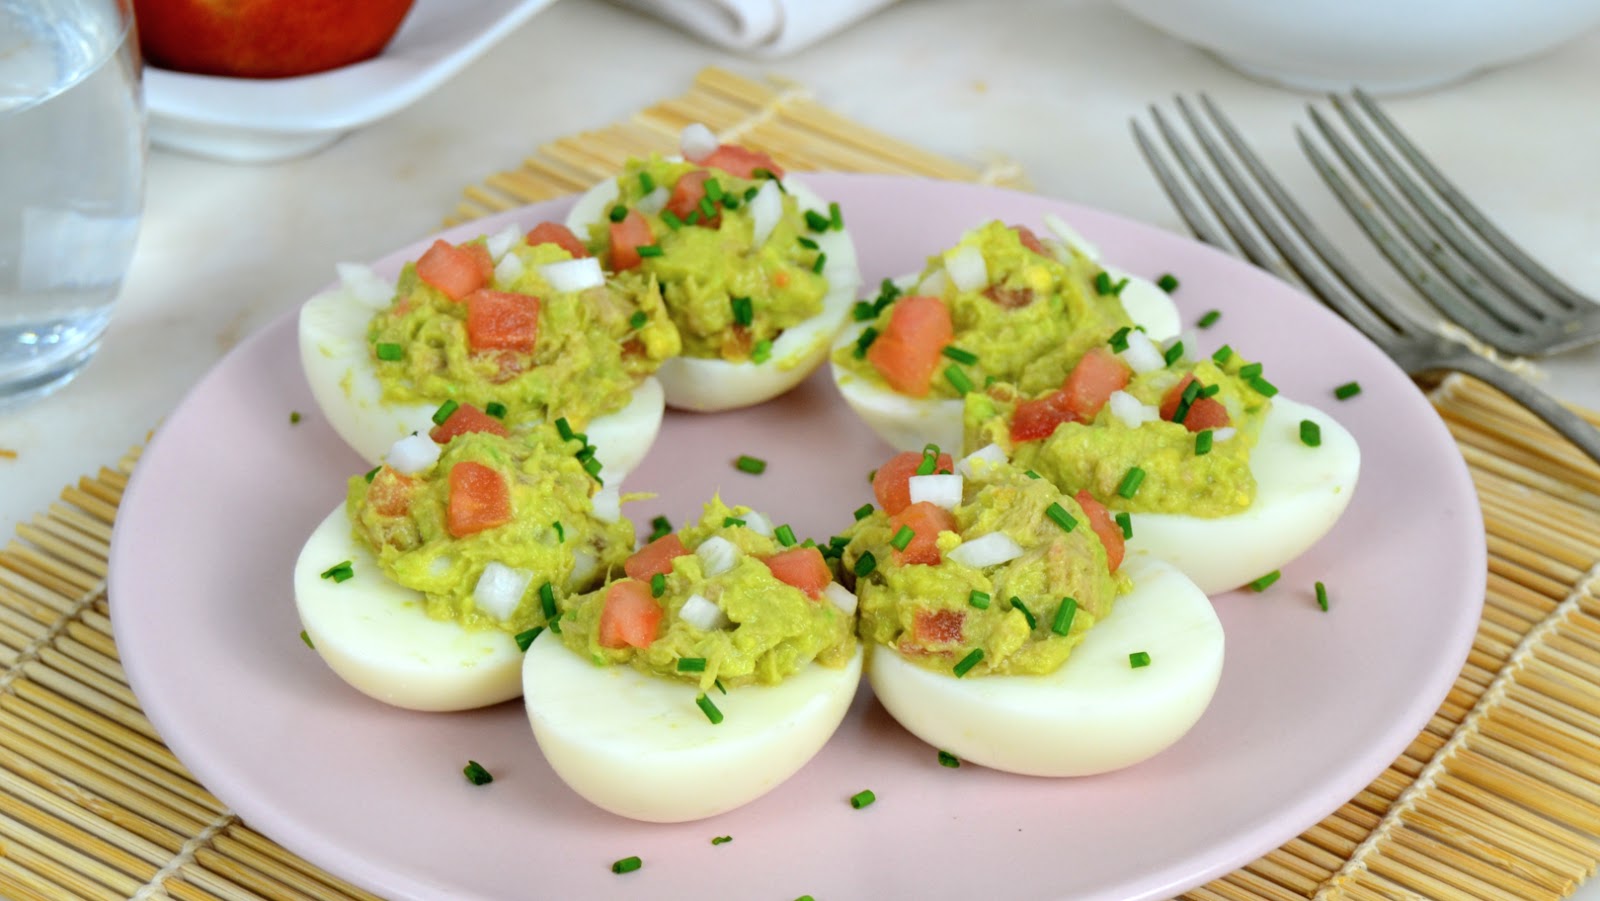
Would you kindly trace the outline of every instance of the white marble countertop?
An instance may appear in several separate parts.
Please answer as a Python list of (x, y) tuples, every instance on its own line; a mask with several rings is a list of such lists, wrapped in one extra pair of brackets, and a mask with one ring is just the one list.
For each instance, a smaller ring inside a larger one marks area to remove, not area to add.
[[(155, 150), (150, 159), (146, 211), (134, 264), (100, 356), (80, 378), (51, 399), (0, 415), (0, 446), (18, 456), (0, 460), (0, 534), (49, 504), (64, 485), (137, 445), (231, 347), (332, 280), (334, 262), (374, 258), (434, 231), (465, 185), (516, 163), (541, 142), (611, 122), (689, 85), (698, 69), (711, 63), (751, 74), (780, 73), (810, 85), (823, 103), (878, 130), (950, 156), (975, 162), (1005, 156), (1023, 165), (1038, 192), (1183, 230), (1128, 137), (1128, 119), (1177, 92), (1206, 91), (1232, 113), (1320, 217), (1342, 226), (1348, 220), (1294, 148), (1291, 125), (1305, 122), (1304, 106), (1312, 97), (1248, 80), (1203, 53), (1164, 37), (1105, 3), (1025, 0), (997, 18), (958, 0), (908, 0), (807, 51), (777, 62), (755, 62), (710, 48), (675, 30), (597, 0), (567, 0), (545, 10), (430, 96), (310, 157), (275, 164), (238, 166)], [(1544, 55), (1424, 94), (1391, 99), (1386, 106), (1449, 174), (1514, 236), (1582, 291), (1600, 297), (1600, 118), (1594, 115), (1593, 86), (1600, 83), (1600, 31)], [(1557, 395), (1600, 408), (1600, 349), (1590, 348), (1542, 364)], [(285, 371), (263, 377), (299, 378), (286, 361)], [(1600, 901), (1600, 886), (1575, 897)], [(631, 61), (596, 68), (599, 60)]]

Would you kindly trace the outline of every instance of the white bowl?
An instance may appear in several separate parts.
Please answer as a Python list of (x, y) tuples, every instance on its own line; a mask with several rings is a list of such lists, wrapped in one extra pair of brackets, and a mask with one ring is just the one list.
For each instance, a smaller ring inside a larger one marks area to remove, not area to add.
[(1535, 55), (1573, 38), (1600, 22), (1600, 0), (1312, 0), (1304, 3), (1275, 0), (1117, 0), (1126, 11), (1176, 38), (1214, 52), (1224, 61), (1248, 75), (1302, 89), (1339, 90), (1357, 86), (1376, 94), (1421, 90), (1456, 80), (1479, 70)]

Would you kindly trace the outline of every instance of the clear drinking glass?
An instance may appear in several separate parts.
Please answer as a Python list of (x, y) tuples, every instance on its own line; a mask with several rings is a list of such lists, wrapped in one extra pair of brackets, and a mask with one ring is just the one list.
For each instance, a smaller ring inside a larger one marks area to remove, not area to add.
[(0, 408), (47, 394), (73, 378), (96, 352), (132, 255), (141, 214), (146, 143), (138, 45), (130, 0), (0, 0)]

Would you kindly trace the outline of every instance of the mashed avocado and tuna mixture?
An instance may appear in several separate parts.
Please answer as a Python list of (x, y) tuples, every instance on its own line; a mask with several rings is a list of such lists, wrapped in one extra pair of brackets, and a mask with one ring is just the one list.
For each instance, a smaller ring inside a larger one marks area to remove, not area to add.
[[(844, 571), (855, 576), (862, 639), (894, 649), (919, 666), (959, 676), (1050, 673), (1059, 668), (1095, 623), (1109, 614), (1116, 598), (1132, 588), (1127, 576), (1115, 571), (1123, 554), (1120, 534), (1104, 509), (1090, 499), (1083, 503), (1004, 461), (974, 461), (966, 478), (949, 474), (949, 457), (931, 451), (903, 453), (886, 464), (874, 487), (882, 506), (853, 525), (841, 557)], [(928, 500), (910, 504), (906, 476), (922, 469), (922, 474), (962, 480), (949, 510)]]
[(653, 279), (605, 282), (596, 260), (582, 258), (584, 247), (563, 227), (545, 223), (505, 250), (496, 265), (484, 238), (454, 246), (439, 240), (418, 260), (403, 267), (393, 303), (373, 317), (367, 335), (386, 403), (431, 403), (452, 399), (484, 409), (503, 409), (504, 421), (513, 432), (561, 416), (581, 430), (593, 419), (623, 409), (636, 385), (682, 347)]
[(697, 523), (649, 543), (625, 563), (626, 578), (572, 600), (560, 621), (561, 636), (567, 647), (599, 664), (630, 665), (641, 671), (698, 685), (702, 692), (751, 684), (774, 685), (813, 662), (841, 668), (853, 657), (856, 645), (854, 611), (842, 609), (833, 599), (832, 570), (817, 547), (797, 545), (786, 526), (765, 535), (765, 518), (713, 498)]
[(771, 354), (772, 343), (785, 331), (821, 313), (829, 285), (826, 258), (814, 236), (843, 227), (835, 205), (832, 216), (806, 209), (782, 187), (782, 170), (763, 154), (725, 145), (702, 165), (654, 157), (630, 160), (617, 180), (618, 193), (604, 220), (590, 225), (589, 243), (597, 255), (607, 260), (619, 287), (634, 291), (656, 282), (680, 334), (684, 356), (763, 363)]
[(437, 450), (437, 460), (404, 473), (387, 464), (349, 480), (346, 505), (356, 541), (372, 549), (385, 577), (425, 595), (427, 615), (472, 629), (493, 628), (516, 634), (547, 623), (558, 596), (591, 588), (624, 562), (634, 546), (633, 526), (625, 519), (597, 510), (593, 498), (600, 486), (583, 467), (581, 440), (563, 440), (553, 426), (541, 425), (513, 438), (482, 430), (458, 433), (440, 448), (427, 436), (412, 436), (423, 462)]
[[(937, 304), (925, 304), (936, 316), (905, 306), (900, 290), (887, 281), (876, 300), (856, 304), (855, 319), (870, 323), (855, 344), (835, 350), (834, 361), (849, 372), (896, 391), (918, 397), (959, 398), (968, 391), (997, 382), (1011, 383), (1028, 395), (1058, 387), (1082, 354), (1131, 322), (1114, 289), (1105, 288), (1100, 266), (1059, 241), (1042, 242), (1028, 229), (992, 221), (968, 232), (955, 247), (930, 258), (911, 293), (919, 299), (936, 298)], [(905, 365), (906, 357), (926, 357), (919, 366)], [(937, 340), (927, 341), (924, 331), (938, 332)]]
[(1111, 508), (1137, 513), (1172, 513), (1206, 517), (1228, 516), (1250, 507), (1257, 491), (1249, 460), (1276, 389), (1262, 377), (1260, 364), (1248, 363), (1226, 346), (1209, 359), (1184, 360), (1179, 344), (1162, 351), (1137, 332), (1118, 332), (1106, 346), (1090, 350), (1060, 389), (1033, 398), (1007, 384), (967, 395), (964, 408), (965, 441), (970, 448), (997, 443), (1017, 466), (1036, 472), (1069, 494), (1085, 491)]

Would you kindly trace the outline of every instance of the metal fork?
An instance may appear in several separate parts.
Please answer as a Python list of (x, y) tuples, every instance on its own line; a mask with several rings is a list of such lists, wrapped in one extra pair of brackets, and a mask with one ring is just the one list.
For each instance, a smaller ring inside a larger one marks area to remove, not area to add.
[[(1519, 356), (1542, 356), (1600, 341), (1600, 306), (1551, 274), (1494, 226), (1419, 150), (1365, 92), (1356, 89), (1349, 99), (1338, 96), (1328, 98), (1348, 129), (1383, 175), (1379, 174), (1314, 106), (1309, 111), (1314, 125), (1361, 188), (1359, 192), (1301, 128), (1296, 129), (1302, 149), (1333, 192), (1386, 257), (1431, 304), (1474, 337), (1496, 349)], [(1459, 219), (1449, 216), (1396, 158), (1397, 152)], [(1385, 177), (1409, 203), (1411, 210), (1385, 182)], [(1384, 217), (1401, 233), (1403, 243), (1385, 222)], [(1418, 253), (1432, 265), (1431, 269), (1416, 258)]]
[[(1600, 431), (1521, 377), (1478, 354), (1459, 341), (1437, 333), (1378, 291), (1325, 237), (1241, 137), (1237, 129), (1206, 96), (1199, 98), (1210, 121), (1209, 127), (1181, 96), (1176, 105), (1224, 184), (1208, 174), (1186, 140), (1156, 106), (1151, 108), (1153, 119), (1173, 157), (1226, 231), (1220, 230), (1209, 219), (1176, 170), (1166, 162), (1137, 119), (1132, 123), (1134, 136), (1146, 160), (1179, 213), (1199, 239), (1230, 252), (1240, 253), (1257, 265), (1291, 281), (1297, 280), (1374, 342), (1408, 374), (1429, 377), (1451, 371), (1467, 374), (1495, 386), (1562, 434), (1596, 462), (1600, 462)], [(1229, 197), (1239, 204), (1272, 246), (1268, 247), (1238, 213)]]

